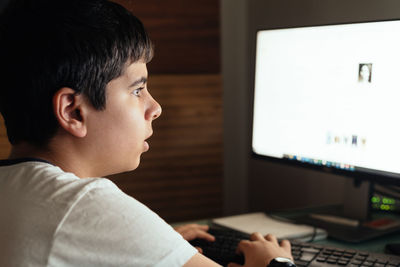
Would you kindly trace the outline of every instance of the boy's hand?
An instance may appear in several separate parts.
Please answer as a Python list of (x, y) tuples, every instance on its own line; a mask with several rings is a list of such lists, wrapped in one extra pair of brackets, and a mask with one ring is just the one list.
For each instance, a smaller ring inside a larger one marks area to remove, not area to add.
[[(245, 257), (245, 265), (243, 265), (247, 267), (254, 266), (267, 266), (271, 260), (277, 257), (284, 257), (293, 260), (291, 253), (291, 246), (289, 241), (284, 240), (279, 244), (275, 236), (271, 235), (268, 235), (264, 237), (259, 233), (253, 233), (250, 238), (250, 240), (242, 240), (239, 244), (237, 250), (238, 253), (243, 253)], [(235, 263), (230, 263), (227, 267), (234, 267), (243, 266)]]
[[(185, 225), (174, 227), (174, 230), (181, 234), (184, 239), (188, 241), (190, 241), (198, 238), (200, 239), (204, 239), (211, 242), (215, 241), (215, 237), (207, 232), (209, 228), (210, 227), (206, 225), (192, 224), (188, 224), (186, 225)], [(198, 247), (196, 247), (200, 253), (202, 253), (202, 249)]]

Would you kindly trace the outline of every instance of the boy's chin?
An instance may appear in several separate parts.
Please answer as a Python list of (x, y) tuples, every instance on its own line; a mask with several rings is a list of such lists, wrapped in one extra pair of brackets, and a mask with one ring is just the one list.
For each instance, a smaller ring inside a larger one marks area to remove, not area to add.
[(133, 162), (132, 163), (129, 167), (128, 170), (124, 171), (126, 172), (133, 171), (137, 169), (140, 165), (141, 161), (141, 156), (139, 156), (138, 159)]
[(133, 163), (128, 165), (129, 166), (124, 166), (117, 170), (113, 170), (112, 172), (105, 175), (104, 176), (114, 175), (116, 174), (128, 172), (136, 170), (139, 167), (140, 163), (140, 158), (134, 162)]

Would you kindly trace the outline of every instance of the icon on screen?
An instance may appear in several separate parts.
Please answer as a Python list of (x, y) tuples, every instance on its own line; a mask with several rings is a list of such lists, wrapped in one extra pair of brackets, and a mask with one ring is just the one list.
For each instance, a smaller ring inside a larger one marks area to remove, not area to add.
[(326, 138), (326, 142), (327, 144), (331, 144), (332, 142), (332, 133), (330, 132), (328, 132)]
[(366, 143), (367, 141), (365, 137), (361, 138), (361, 144), (364, 146), (366, 146)]
[(357, 146), (358, 138), (358, 136), (356, 135), (352, 135), (352, 144), (353, 146)]
[(361, 83), (371, 83), (372, 75), (372, 63), (361, 63), (359, 64), (358, 75), (358, 81)]

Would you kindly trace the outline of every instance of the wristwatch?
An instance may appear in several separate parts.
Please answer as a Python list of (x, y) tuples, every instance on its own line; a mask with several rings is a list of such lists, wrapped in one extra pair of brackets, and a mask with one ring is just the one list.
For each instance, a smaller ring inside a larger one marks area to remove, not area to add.
[(270, 263), (269, 263), (267, 267), (296, 267), (296, 266), (291, 259), (282, 257), (278, 257), (273, 259), (272, 259)]

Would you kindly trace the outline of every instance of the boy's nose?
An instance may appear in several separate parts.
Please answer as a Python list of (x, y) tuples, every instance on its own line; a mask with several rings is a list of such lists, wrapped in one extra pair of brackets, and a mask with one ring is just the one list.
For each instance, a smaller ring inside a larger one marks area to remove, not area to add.
[(155, 104), (153, 105), (155, 105), (154, 110), (152, 117), (152, 120), (154, 120), (158, 118), (161, 114), (162, 113), (162, 109), (160, 105), (157, 101), (154, 100)]

